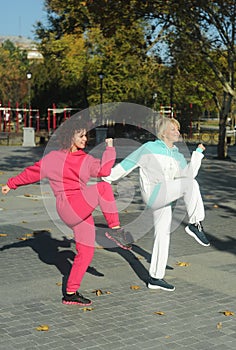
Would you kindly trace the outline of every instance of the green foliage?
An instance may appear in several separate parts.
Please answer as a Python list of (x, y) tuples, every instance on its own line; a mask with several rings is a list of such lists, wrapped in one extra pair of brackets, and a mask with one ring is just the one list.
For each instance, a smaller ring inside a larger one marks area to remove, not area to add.
[[(128, 29), (126, 25), (117, 26), (116, 30), (113, 35), (109, 37), (105, 36), (101, 25), (97, 23), (95, 13), (92, 14), (91, 8), (86, 8), (88, 15), (87, 27), (81, 27), (79, 32), (77, 25), (74, 29), (73, 33), (68, 29), (67, 18), (74, 16), (74, 8), (78, 5), (78, 1), (71, 1), (67, 4), (60, 1), (49, 1), (47, 2), (56, 13), (57, 20), (60, 24), (60, 28), (56, 25), (54, 19), (51, 23), (50, 31), (44, 30), (40, 26), (41, 44), (41, 49), (49, 68), (52, 72), (50, 76), (51, 83), (57, 71), (60, 78), (57, 82), (59, 89), (64, 91), (63, 97), (74, 106), (77, 105), (83, 108), (89, 105), (94, 105), (100, 103), (100, 83), (98, 75), (101, 70), (104, 74), (103, 87), (103, 102), (128, 101), (142, 104), (147, 102), (153, 104), (152, 97), (154, 92), (161, 89), (156, 85), (156, 77), (153, 76), (153, 72), (157, 70), (157, 61), (146, 54), (145, 27), (144, 22), (137, 20), (131, 23)], [(81, 10), (84, 6), (81, 1), (77, 9), (79, 9), (83, 18), (85, 9)], [(72, 91), (77, 91), (77, 94), (72, 94)], [(81, 19), (78, 15), (78, 24)], [(70, 92), (70, 98), (67, 97)], [(60, 101), (54, 101), (58, 104)]]
[(8, 104), (9, 101), (11, 105), (14, 104), (18, 101), (23, 102), (27, 89), (27, 85), (25, 84), (26, 78), (26, 73), (28, 65), (26, 52), (18, 49), (13, 43), (8, 40), (1, 45), (0, 50), (0, 100), (2, 104)]
[[(174, 0), (163, 1), (159, 0), (126, 0), (86, 0), (45, 0), (48, 18), (48, 22), (46, 28), (39, 22), (36, 28), (36, 35), (39, 40), (39, 48), (44, 57), (44, 62), (39, 64), (31, 63), (30, 68), (33, 74), (32, 85), (32, 97), (34, 106), (39, 107), (44, 111), (54, 103), (59, 107), (69, 106), (81, 109), (100, 103), (100, 85), (99, 72), (103, 72), (103, 103), (122, 101), (134, 102), (158, 109), (160, 105), (169, 105), (171, 98), (176, 110), (184, 110), (190, 103), (194, 105), (193, 111), (197, 117), (206, 108), (211, 111), (218, 109), (222, 117), (222, 126), (230, 111), (235, 92), (234, 84), (236, 55), (235, 50), (235, 1), (229, 0), (224, 1)], [(27, 83), (25, 76), (29, 66), (25, 53), (20, 52), (13, 44), (8, 42), (0, 50), (0, 98), (5, 101), (27, 101)]]

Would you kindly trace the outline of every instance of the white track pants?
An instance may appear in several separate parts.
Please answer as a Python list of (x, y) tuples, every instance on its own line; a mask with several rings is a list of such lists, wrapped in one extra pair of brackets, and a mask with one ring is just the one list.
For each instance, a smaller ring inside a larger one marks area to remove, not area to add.
[(171, 180), (162, 184), (157, 197), (152, 206), (154, 223), (154, 241), (151, 262), (149, 272), (150, 276), (154, 278), (161, 279), (164, 277), (168, 258), (169, 250), (172, 215), (172, 208), (171, 203), (183, 197), (189, 218), (189, 222), (192, 223), (198, 222), (203, 220), (205, 216), (203, 203), (198, 183), (195, 179), (183, 178), (181, 179)]

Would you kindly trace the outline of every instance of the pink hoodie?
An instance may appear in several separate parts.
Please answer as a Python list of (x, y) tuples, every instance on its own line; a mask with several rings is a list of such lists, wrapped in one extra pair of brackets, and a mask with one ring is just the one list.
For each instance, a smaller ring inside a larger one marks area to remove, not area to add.
[(101, 160), (88, 154), (81, 150), (72, 153), (64, 150), (52, 151), (45, 156), (40, 160), (32, 165), (24, 169), (21, 173), (14, 177), (8, 179), (7, 185), (12, 189), (15, 189), (20, 186), (34, 183), (39, 181), (44, 178), (48, 178), (51, 187), (56, 197), (63, 192), (67, 196), (73, 195), (76, 192), (84, 189), (87, 183), (91, 177), (96, 178), (110, 175), (111, 169), (115, 162), (116, 152), (114, 147), (106, 147)]

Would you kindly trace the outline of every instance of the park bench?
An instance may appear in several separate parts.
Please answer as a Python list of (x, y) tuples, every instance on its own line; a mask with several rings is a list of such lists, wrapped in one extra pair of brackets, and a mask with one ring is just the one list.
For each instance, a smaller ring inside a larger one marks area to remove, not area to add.
[(10, 136), (8, 132), (0, 132), (0, 140), (6, 140), (7, 141), (7, 145), (9, 145), (9, 140)]

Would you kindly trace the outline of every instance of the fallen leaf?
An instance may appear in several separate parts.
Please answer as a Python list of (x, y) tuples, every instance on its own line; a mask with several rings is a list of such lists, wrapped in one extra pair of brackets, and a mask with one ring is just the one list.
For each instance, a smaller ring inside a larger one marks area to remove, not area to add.
[(141, 256), (136, 256), (136, 259), (141, 260), (143, 260), (145, 258)]
[(28, 223), (28, 222), (24, 220), (20, 223)]
[(234, 316), (234, 312), (228, 311), (230, 310), (226, 310), (219, 313), (222, 313), (226, 316)]
[(57, 282), (56, 285), (58, 286), (62, 286), (62, 282)]
[(33, 235), (33, 233), (27, 233), (23, 236), (28, 237), (32, 237)]
[(176, 265), (181, 266), (190, 266), (190, 263), (186, 262), (177, 262)]
[(83, 307), (82, 310), (84, 312), (91, 311), (95, 309), (92, 307)]
[(98, 296), (102, 295), (103, 294), (102, 290), (98, 289), (96, 290), (94, 290), (93, 293), (94, 293)]
[(217, 323), (217, 327), (216, 325), (217, 329), (221, 329), (222, 327), (222, 322)]
[(8, 234), (0, 233), (0, 237), (6, 237), (7, 235)]
[(24, 241), (28, 239), (30, 237), (31, 237), (35, 235), (32, 233), (25, 233), (27, 234), (23, 234), (25, 235), (16, 239), (23, 241)]
[(102, 295), (103, 294), (113, 294), (109, 291), (105, 291), (104, 293), (101, 289), (98, 289), (91, 292), (94, 293), (98, 296)]
[(140, 286), (134, 285), (130, 286), (130, 289), (135, 290), (139, 290), (140, 288)]
[(48, 331), (49, 330), (49, 326), (45, 324), (43, 324), (39, 326), (35, 329), (38, 331)]
[(160, 315), (162, 315), (160, 316), (165, 315), (165, 313), (161, 311), (157, 311), (155, 312), (153, 313), (155, 314)]
[(24, 194), (24, 197), (32, 197), (34, 195), (29, 194), (25, 193), (27, 194)]
[(213, 208), (218, 208), (219, 207), (216, 203), (215, 205), (214, 203)]

